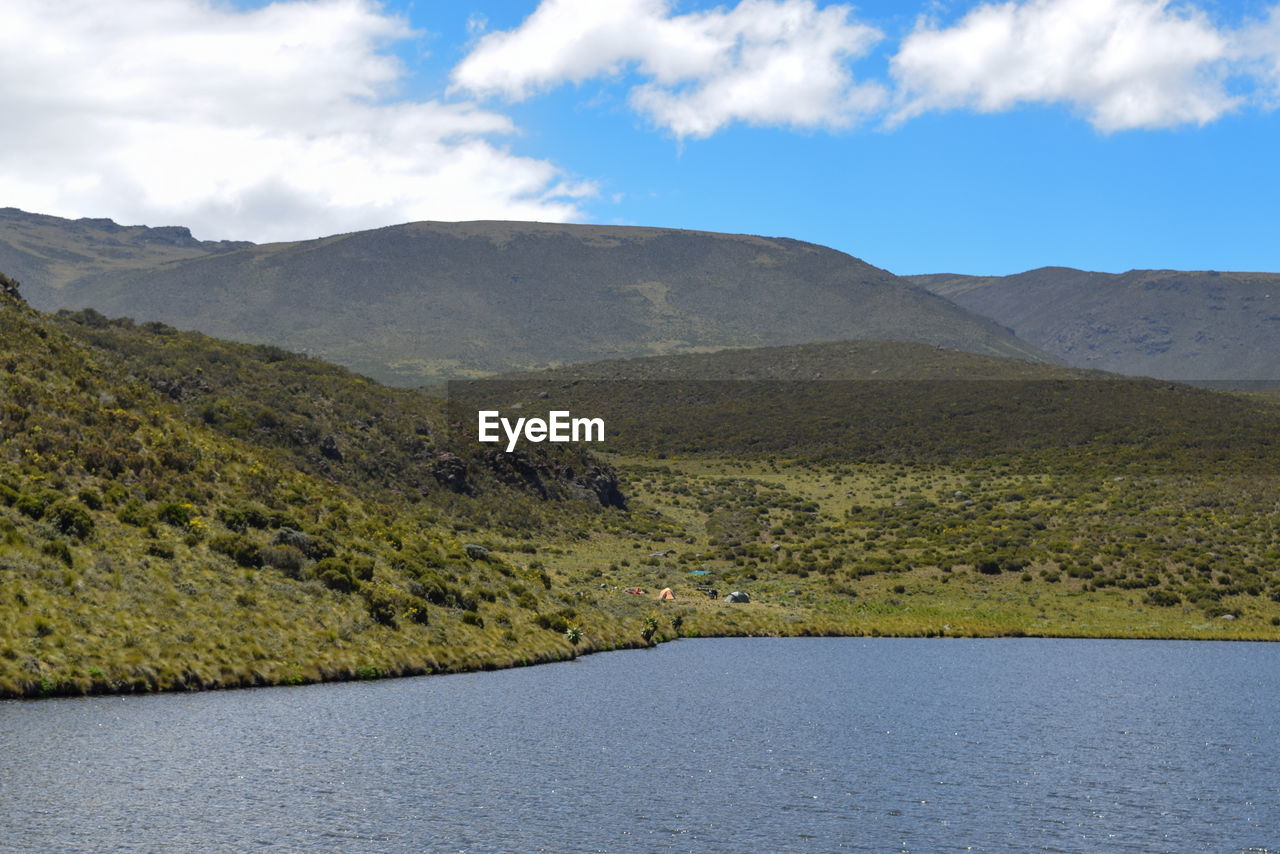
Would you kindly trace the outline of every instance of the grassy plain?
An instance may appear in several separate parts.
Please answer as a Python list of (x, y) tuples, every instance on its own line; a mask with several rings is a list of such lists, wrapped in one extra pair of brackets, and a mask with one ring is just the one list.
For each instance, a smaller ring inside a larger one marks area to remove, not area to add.
[[(637, 541), (634, 537), (600, 537), (555, 549), (562, 584), (628, 596), (618, 589), (673, 587), (676, 603), (657, 603), (663, 615), (681, 615), (684, 635), (782, 634), (1113, 637), (1280, 640), (1280, 582), (1277, 578), (1280, 478), (1251, 475), (1104, 476), (1096, 472), (1033, 474), (998, 468), (696, 458), (653, 460), (616, 458), (634, 504), (675, 523), (666, 536)], [(749, 605), (726, 604), (722, 596), (739, 589), (753, 597)], [(714, 587), (722, 598), (709, 600), (705, 589)]]

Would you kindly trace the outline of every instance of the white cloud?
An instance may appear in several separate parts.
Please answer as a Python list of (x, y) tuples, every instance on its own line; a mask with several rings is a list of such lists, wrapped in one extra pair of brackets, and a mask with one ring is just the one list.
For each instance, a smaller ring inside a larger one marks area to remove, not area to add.
[(1268, 16), (1262, 20), (1253, 22), (1241, 29), (1236, 39), (1236, 49), (1242, 65), (1253, 75), (1258, 85), (1258, 98), (1266, 107), (1274, 109), (1280, 105), (1280, 5), (1270, 7)]
[(811, 0), (742, 0), (733, 8), (673, 16), (668, 0), (543, 0), (531, 16), (515, 30), (488, 33), (453, 72), (455, 90), (519, 100), (561, 84), (614, 76), (633, 69), (649, 80), (631, 89), (631, 105), (679, 137), (705, 138), (731, 123), (799, 127), (846, 127), (878, 108), (885, 96), (880, 85), (855, 82), (847, 63), (866, 54), (882, 35), (875, 29), (851, 20), (850, 6), (831, 6), (819, 10)]
[(905, 40), (891, 62), (891, 73), (898, 85), (897, 105), (889, 120), (893, 124), (931, 110), (972, 109), (981, 112), (1003, 111), (1025, 103), (1066, 103), (1081, 111), (1094, 126), (1103, 132), (1212, 122), (1242, 102), (1226, 88), (1235, 35), (1218, 30), (1201, 10), (1157, 0), (1032, 0), (977, 6), (952, 27), (939, 28), (923, 20)]
[(301, 238), (417, 219), (492, 218), (562, 220), (580, 218), (579, 200), (595, 191), (590, 184), (570, 183), (551, 162), (514, 156), (492, 140), (516, 131), (508, 117), (464, 103), (395, 101), (395, 88), (405, 71), (383, 48), (413, 35), (405, 23), (368, 0), (301, 0), (244, 12), (209, 0), (4, 0), (0, 46), (0, 204), (70, 216), (109, 216), (129, 223), (188, 224), (201, 237), (264, 240)]

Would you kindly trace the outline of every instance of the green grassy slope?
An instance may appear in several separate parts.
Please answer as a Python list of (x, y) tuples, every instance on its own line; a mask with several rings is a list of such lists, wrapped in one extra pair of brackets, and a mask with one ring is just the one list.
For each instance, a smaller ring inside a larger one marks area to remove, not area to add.
[(408, 384), (604, 358), (865, 337), (921, 341), (990, 354), (1044, 358), (997, 325), (841, 252), (793, 240), (666, 229), (495, 222), (415, 223), (297, 243), (264, 245), (139, 270), (95, 272), (58, 291), (40, 307), (95, 308), (106, 313), (155, 320), (224, 337), (303, 350), (387, 382)]
[[(1280, 413), (1266, 396), (1231, 395), (1159, 382), (988, 358), (893, 342), (840, 343), (600, 363), (458, 389), (525, 406), (514, 415), (552, 407), (605, 418), (627, 495), (683, 525), (683, 537), (646, 543), (606, 574), (590, 567), (610, 550), (586, 545), (572, 551), (587, 579), (602, 577), (621, 585), (672, 585), (682, 598), (686, 631), (948, 635), (1030, 634), (1068, 636), (1280, 638)], [(748, 590), (760, 609), (730, 611), (700, 598), (704, 587)]]
[[(575, 484), (572, 470), (585, 456), (552, 452), (527, 455), (518, 479), (462, 454), (456, 461), (463, 483), (429, 473), (439, 445), (414, 430), (397, 445), (397, 424), (430, 425), (439, 420), (440, 403), (384, 389), (339, 369), (269, 351), (151, 329), (42, 317), (8, 295), (0, 297), (0, 695), (222, 687), (505, 665), (566, 657), (576, 650), (563, 633), (570, 621), (588, 624), (577, 650), (641, 643), (641, 618), (635, 608), (599, 609), (556, 586), (538, 559), (531, 531), (610, 526), (624, 517)], [(202, 364), (209, 389), (185, 401), (160, 368), (180, 373)], [(343, 460), (314, 455), (309, 429), (340, 434)], [(303, 399), (319, 412), (313, 417), (289, 411)], [(212, 418), (199, 396), (212, 395)], [(294, 448), (294, 429), (306, 440)]]
[[(1081, 372), (894, 343), (858, 342), (590, 366), (538, 376), (526, 413), (584, 392), (583, 406), (606, 402), (581, 375), (764, 377), (756, 382), (636, 381), (637, 398), (611, 395), (634, 424), (661, 414), (655, 431), (612, 445), (611, 465), (583, 449), (539, 446), (508, 456), (469, 441), (469, 428), (437, 398), (385, 387), (314, 359), (86, 313), (44, 316), (0, 295), (0, 695), (211, 688), (508, 666), (675, 637), (723, 634), (865, 634), (1280, 638), (1280, 474), (1273, 442), (1280, 413), (1271, 402), (1149, 383), (1081, 379)], [(1018, 399), (1053, 408), (1015, 443), (983, 425), (1025, 419), (1007, 408)], [(975, 388), (959, 411), (938, 404), (908, 408), (900, 388)], [(698, 413), (761, 403), (760, 388), (776, 388), (776, 399), (729, 433)], [(1064, 388), (1111, 388), (1110, 405), (1090, 409)], [(793, 372), (851, 378), (891, 373), (891, 380), (781, 382)], [(746, 607), (706, 597), (707, 588), (750, 592)], [(1058, 442), (1070, 430), (1101, 425), (1068, 448)], [(674, 604), (653, 601), (665, 585), (677, 590)], [(876, 391), (850, 403), (844, 388)]]
[(1102, 456), (1108, 466), (1203, 470), (1209, 467), (1247, 469), (1280, 463), (1280, 419), (1266, 402), (1167, 383), (955, 352), (903, 342), (840, 342), (823, 344), (598, 363), (450, 386), (463, 408), (522, 405), (521, 414), (554, 408), (606, 419), (612, 450), (630, 454), (687, 453), (732, 456), (791, 455), (838, 460), (964, 462), (986, 459), (1018, 460), (1023, 467), (1072, 466), (1085, 454)]

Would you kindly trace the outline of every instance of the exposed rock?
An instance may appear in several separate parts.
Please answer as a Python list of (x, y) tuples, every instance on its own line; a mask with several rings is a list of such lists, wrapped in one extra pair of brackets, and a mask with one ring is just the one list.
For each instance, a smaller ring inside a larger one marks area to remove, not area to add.
[(545, 500), (548, 496), (548, 491), (540, 470), (526, 451), (504, 452), (490, 449), (483, 454), (482, 459), (485, 466), (501, 481), (507, 485), (532, 490)]
[(617, 475), (612, 469), (604, 466), (595, 466), (585, 474), (576, 478), (575, 482), (590, 491), (599, 501), (602, 506), (626, 509), (626, 499), (620, 490)]
[(442, 452), (438, 456), (431, 469), (431, 473), (436, 480), (448, 489), (457, 493), (469, 493), (471, 488), (469, 483), (466, 463), (458, 456), (450, 452)]
[(343, 454), (337, 443), (336, 438), (332, 435), (327, 435), (321, 440), (319, 448), (321, 455), (328, 459), (340, 462), (344, 459)]
[(20, 301), (24, 301), (19, 292), (20, 285), (18, 281), (0, 272), (0, 295)]

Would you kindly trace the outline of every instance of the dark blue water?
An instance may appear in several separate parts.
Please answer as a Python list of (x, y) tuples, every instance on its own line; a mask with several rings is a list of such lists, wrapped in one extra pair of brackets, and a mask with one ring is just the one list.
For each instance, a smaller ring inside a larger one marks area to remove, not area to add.
[(201, 694), (0, 703), (0, 851), (663, 852), (942, 852), (1280, 852), (1280, 644), (1036, 640), (759, 639), (690, 641), (514, 671), (364, 683)]

